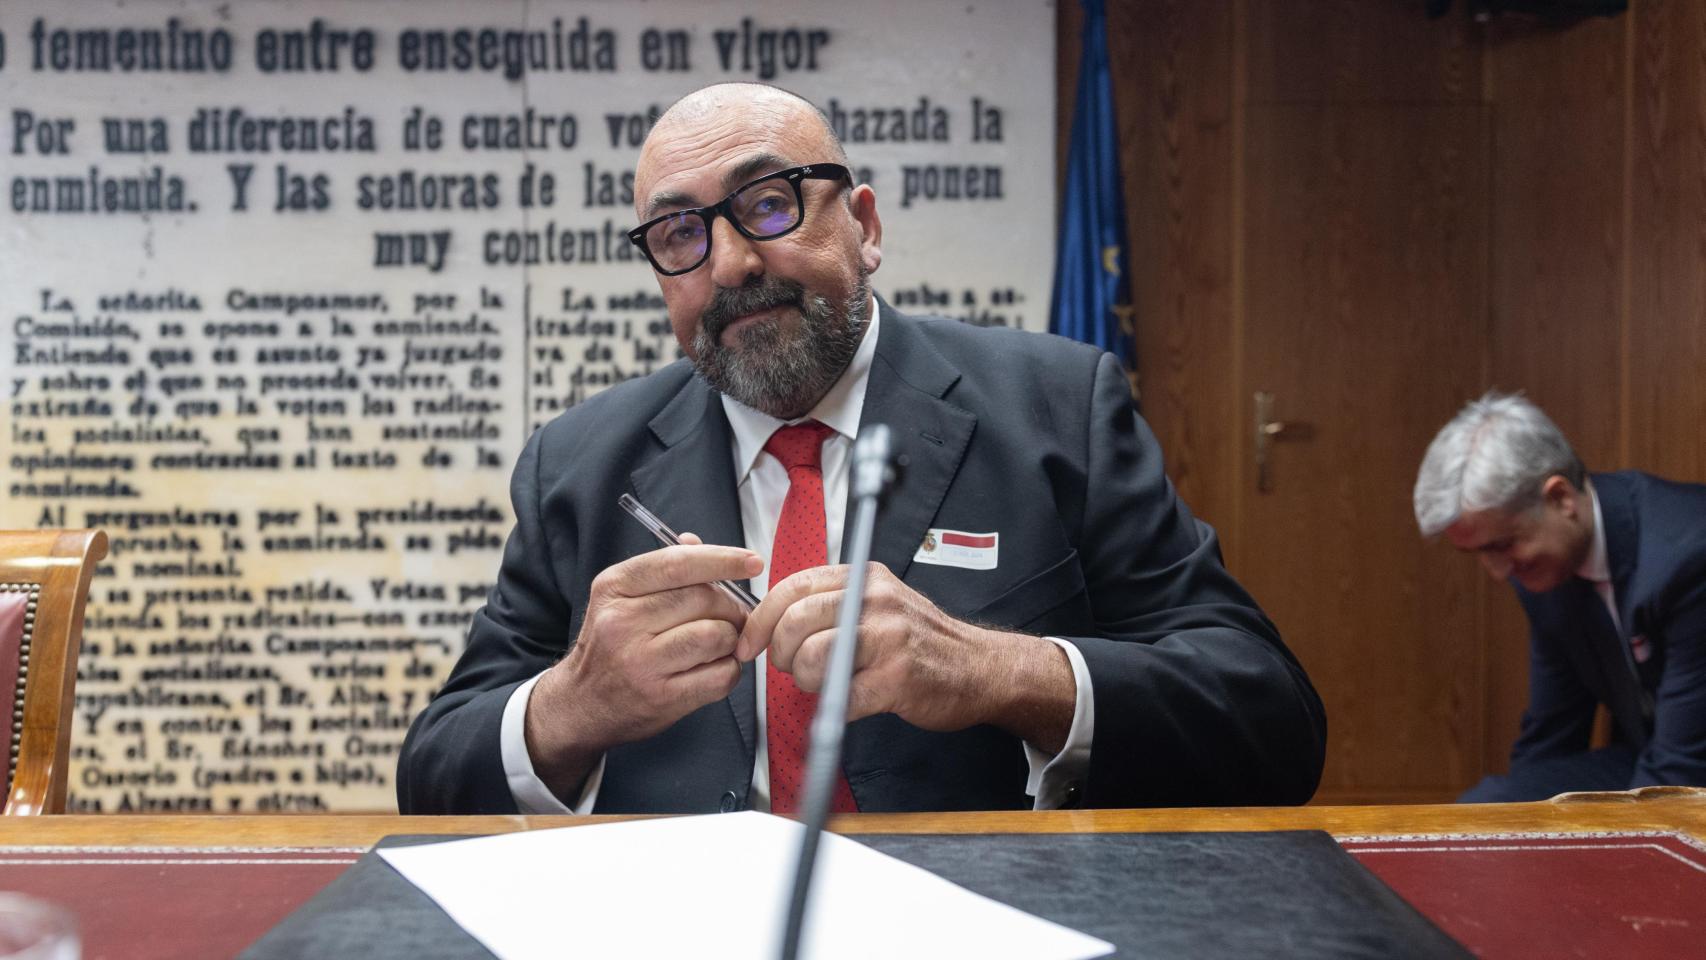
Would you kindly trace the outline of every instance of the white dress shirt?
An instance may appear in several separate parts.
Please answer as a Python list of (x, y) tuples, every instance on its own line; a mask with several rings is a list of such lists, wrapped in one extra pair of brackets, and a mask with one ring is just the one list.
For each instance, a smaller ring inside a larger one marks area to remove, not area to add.
[[(762, 447), (784, 422), (725, 397), (721, 399), (731, 428), (733, 461), (746, 548), (765, 559), (766, 569), (751, 580), (752, 592), (761, 599), (767, 590), (769, 554), (789, 481), (785, 468)], [(804, 419), (816, 419), (835, 430), (823, 443), (822, 454), (828, 557), (840, 558), (852, 443), (858, 432), (870, 370), (880, 330), (878, 311), (873, 301), (868, 328), (848, 369)], [(1093, 693), (1086, 663), (1075, 645), (1050, 637), (1069, 657), (1076, 684), (1074, 717), (1065, 747), (1053, 756), (1024, 744), (1030, 772), (1026, 787), (1036, 809), (1058, 808), (1068, 799), (1068, 788), (1086, 775), (1093, 736)], [(602, 757), (589, 776), (574, 807), (563, 804), (536, 775), (526, 748), (524, 723), (527, 703), (537, 676), (517, 687), (506, 705), (500, 732), (502, 758), (508, 785), (522, 814), (584, 814), (592, 812), (605, 768)], [(756, 755), (749, 801), (751, 810), (770, 810), (766, 732), (766, 654), (756, 660)], [(667, 514), (667, 505), (653, 505)]]

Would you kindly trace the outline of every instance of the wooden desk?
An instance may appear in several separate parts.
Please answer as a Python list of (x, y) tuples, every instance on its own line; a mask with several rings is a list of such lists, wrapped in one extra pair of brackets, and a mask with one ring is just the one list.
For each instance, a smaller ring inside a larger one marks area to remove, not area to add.
[[(1326, 830), (1427, 916), (1486, 956), (1546, 956), (1545, 942), (1526, 935), (1474, 942), (1475, 910), (1487, 912), (1487, 893), (1515, 885), (1539, 901), (1521, 922), (1543, 931), (1555, 927), (1547, 910), (1587, 923), (1566, 901), (1551, 902), (1558, 885), (1550, 857), (1581, 857), (1584, 850), (1624, 850), (1627, 871), (1668, 870), (1686, 884), (1706, 884), (1706, 790), (1651, 788), (1628, 793), (1567, 795), (1544, 803), (1502, 805), (1195, 809), (942, 814), (867, 814), (835, 817), (830, 827), (840, 833), (1121, 833), (1175, 831)], [(35, 888), (73, 906), (84, 925), (86, 958), (231, 956), (301, 904), (381, 837), (398, 834), (489, 834), (617, 821), (617, 817), (180, 816), (86, 816), (0, 817), (0, 888), (8, 875), (35, 879)], [(1610, 951), (1658, 956), (1628, 938), (1675, 921), (1648, 899), (1646, 914), (1606, 905), (1607, 919), (1590, 932)], [(1489, 860), (1486, 850), (1533, 851), (1520, 870)], [(72, 881), (70, 873), (38, 865), (57, 857), (94, 871)], [(133, 871), (91, 896), (90, 882), (117, 876), (104, 862)], [(162, 896), (158, 886), (201, 884), (183, 896)], [(1440, 842), (1396, 838), (1459, 837), (1485, 834), (1477, 840)], [(1460, 860), (1441, 860), (1439, 850), (1466, 851)], [(153, 930), (139, 931), (129, 916), (140, 916)], [(1658, 929), (1656, 936), (1675, 936), (1688, 931)]]
[[(1232, 808), (836, 815), (829, 826), (837, 833), (1065, 833), (1321, 829), (1337, 837), (1485, 833), (1545, 834), (1614, 831), (1677, 831), (1706, 843), (1706, 789), (1663, 787), (1628, 792), (1567, 794), (1546, 803), (1353, 807)], [(0, 818), (0, 846), (60, 846), (297, 847), (366, 848), (384, 836), (398, 834), (447, 834), (480, 835), (620, 821), (627, 817), (512, 816), (418, 817), (366, 815), (193, 816), (68, 815)]]

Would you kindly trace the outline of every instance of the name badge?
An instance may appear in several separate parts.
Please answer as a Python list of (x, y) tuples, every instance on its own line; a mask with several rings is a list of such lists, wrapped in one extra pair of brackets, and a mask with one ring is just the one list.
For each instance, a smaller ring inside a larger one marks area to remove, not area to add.
[(999, 545), (997, 532), (979, 533), (933, 528), (928, 530), (920, 547), (913, 558), (914, 562), (978, 570), (989, 570), (997, 568)]

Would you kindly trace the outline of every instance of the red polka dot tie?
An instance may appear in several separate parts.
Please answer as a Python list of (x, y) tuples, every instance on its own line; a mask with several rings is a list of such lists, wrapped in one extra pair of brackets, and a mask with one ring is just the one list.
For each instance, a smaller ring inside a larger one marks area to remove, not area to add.
[[(823, 479), (821, 469), (821, 444), (835, 431), (816, 420), (777, 429), (764, 448), (786, 468), (790, 483), (780, 514), (770, 558), (769, 585), (771, 589), (795, 572), (827, 563), (827, 541)], [(809, 728), (819, 697), (799, 689), (791, 675), (777, 670), (772, 663), (767, 670), (767, 741), (772, 812), (796, 813), (804, 794), (804, 763), (809, 737)], [(855, 812), (857, 808), (844, 774), (838, 771), (831, 806), (834, 812)]]

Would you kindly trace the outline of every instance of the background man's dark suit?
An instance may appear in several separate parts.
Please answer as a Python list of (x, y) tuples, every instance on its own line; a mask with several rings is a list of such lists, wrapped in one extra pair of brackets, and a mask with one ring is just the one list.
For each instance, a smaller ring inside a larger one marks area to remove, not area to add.
[[(1490, 778), (1464, 799), (1544, 798), (1566, 790), (1625, 789), (1658, 784), (1706, 785), (1706, 486), (1673, 483), (1637, 471), (1591, 475), (1602, 513), (1613, 592), (1623, 630), (1619, 632), (1591, 582), (1576, 578), (1545, 594), (1516, 589), (1531, 625), (1531, 699), (1512, 756), (1510, 778)], [(1613, 720), (1613, 747), (1588, 753), (1595, 707), (1606, 703)], [(1652, 654), (1644, 664), (1633, 661), (1629, 637), (1644, 636)]]
[[(1319, 698), (1265, 616), (1222, 567), (1213, 530), (1190, 516), (1164, 475), (1157, 443), (1131, 407), (1126, 381), (1112, 357), (1059, 338), (905, 317), (885, 306), (861, 422), (889, 424), (906, 466), (878, 521), (874, 557), (951, 615), (990, 625), (1069, 639), (1082, 651), (1093, 680), (1095, 724), (1090, 770), (1079, 802), (1095, 806), (1298, 803), (1312, 795), (1323, 763), (1325, 719)], [(684, 361), (602, 393), (536, 432), (519, 460), (511, 489), (517, 516), (496, 587), (472, 624), (466, 652), (443, 689), (412, 727), (399, 765), (399, 804), (404, 813), (514, 811), (498, 748), (500, 719), (513, 688), (557, 660), (578, 631), (591, 579), (607, 566), (654, 547), (648, 533), (615, 506), (629, 490), (673, 526), (715, 543), (743, 543), (728, 427), (719, 398)], [(1016, 738), (991, 726), (936, 734), (882, 714), (851, 725), (843, 769), (863, 811), (1027, 808), (1025, 754)], [(751, 664), (731, 697), (695, 711), (659, 736), (609, 750), (597, 812), (706, 812), (745, 806), (753, 768), (755, 697)], [(985, 572), (911, 562), (930, 527), (999, 534), (999, 567)]]

